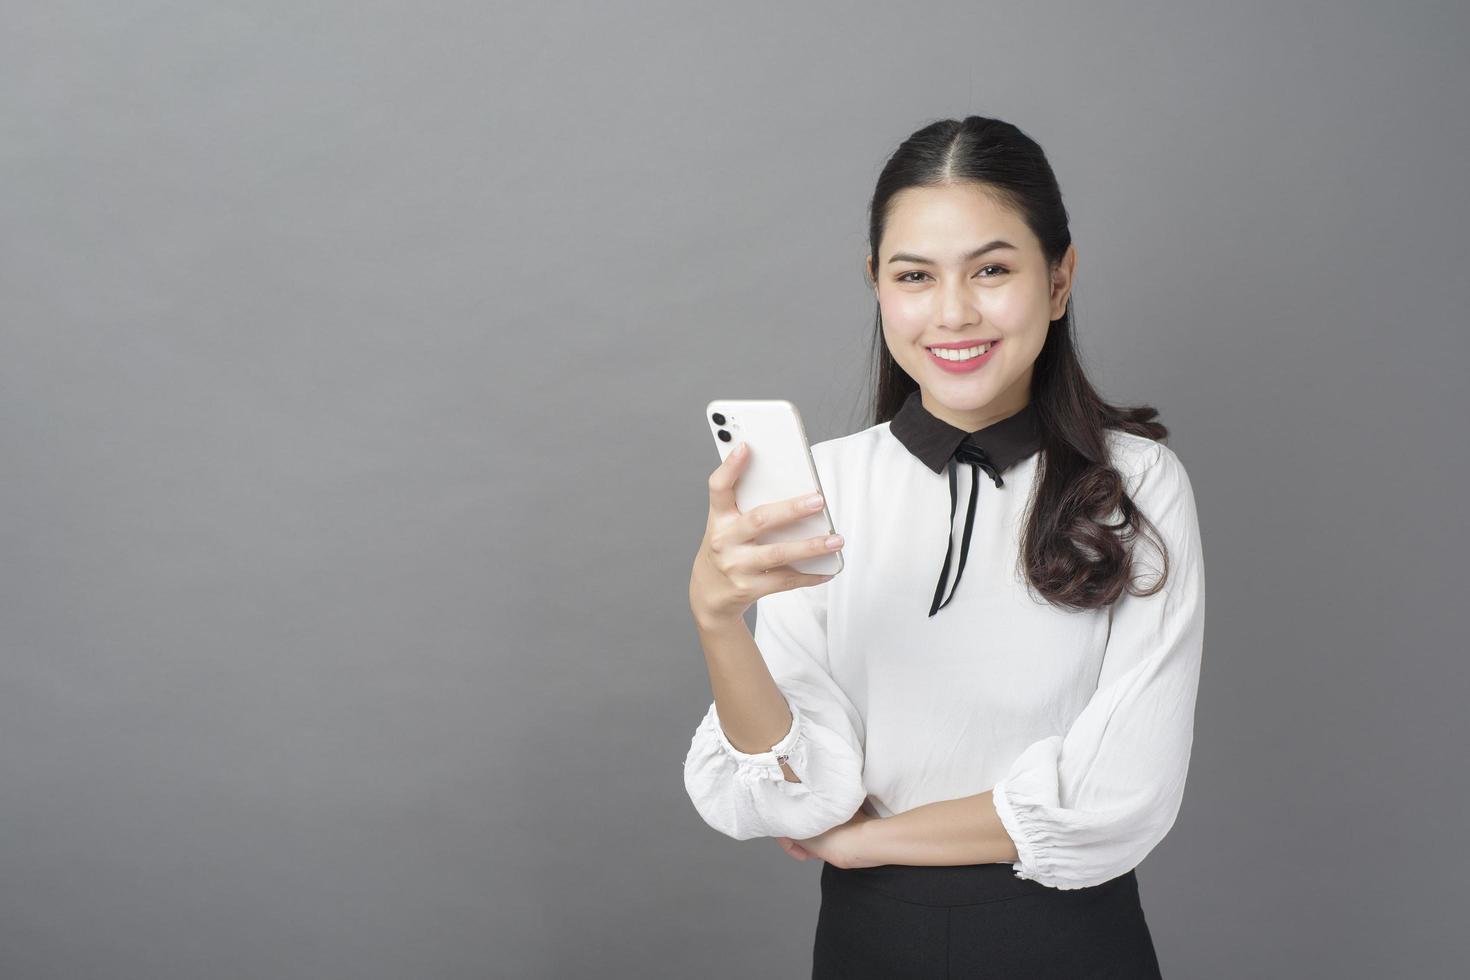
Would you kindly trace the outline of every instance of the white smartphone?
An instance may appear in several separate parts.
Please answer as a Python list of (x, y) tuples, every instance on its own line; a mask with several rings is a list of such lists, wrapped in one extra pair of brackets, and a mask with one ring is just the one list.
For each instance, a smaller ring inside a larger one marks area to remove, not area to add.
[[(823, 490), (807, 437), (795, 404), (783, 399), (715, 399), (706, 406), (706, 417), (722, 462), (742, 441), (750, 445), (750, 458), (735, 487), (736, 505), (742, 514), (757, 506)], [(762, 533), (754, 541), (759, 544), (806, 539), (835, 532), (828, 503), (819, 512)], [(814, 574), (836, 574), (844, 567), (841, 551), (792, 560), (789, 564), (798, 571)]]

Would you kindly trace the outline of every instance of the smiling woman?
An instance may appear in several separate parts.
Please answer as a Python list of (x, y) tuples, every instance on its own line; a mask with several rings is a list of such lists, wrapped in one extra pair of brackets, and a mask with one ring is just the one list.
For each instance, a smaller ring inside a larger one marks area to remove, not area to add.
[(793, 859), (823, 861), (813, 977), (1160, 975), (1134, 870), (1170, 830), (1181, 804), (1191, 751), (1205, 609), (1202, 547), (1190, 478), (1151, 408), (1120, 408), (1103, 401), (1080, 367), (1072, 334), (1071, 296), (1077, 259), (1059, 189), (1040, 146), (1008, 122), (971, 116), (927, 125), (904, 142), (883, 169), (871, 204), (867, 274), (876, 299), (876, 396), (871, 427), (811, 446), (821, 485), (843, 540), (844, 570), (832, 579), (793, 581), (758, 595), (754, 636), (736, 618), (708, 614), (745, 568), (773, 558), (739, 544), (749, 522), (780, 516), (728, 514), (721, 506), (737, 475), (717, 470), (710, 480), (711, 520), (695, 564), (690, 594), (715, 694), (685, 758), (685, 789), (706, 823), (737, 839), (772, 836)]

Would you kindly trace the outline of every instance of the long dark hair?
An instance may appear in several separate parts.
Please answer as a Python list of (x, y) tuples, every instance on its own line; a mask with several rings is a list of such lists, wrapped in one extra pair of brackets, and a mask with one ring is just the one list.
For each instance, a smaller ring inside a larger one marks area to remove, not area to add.
[[(1108, 606), (1123, 594), (1152, 595), (1163, 587), (1168, 573), (1168, 553), (1154, 526), (1126, 494), (1123, 475), (1113, 467), (1107, 449), (1105, 430), (1113, 428), (1163, 442), (1169, 433), (1152, 406), (1122, 407), (1104, 402), (1079, 363), (1073, 330), (1072, 297), (1062, 316), (1051, 322), (1033, 371), (1031, 401), (1036, 404), (1043, 431), (1037, 488), (1027, 511), (1019, 560), (1026, 580), (1049, 602), (1082, 610)], [(869, 209), (869, 241), (874, 269), (879, 265), (878, 251), (893, 196), (906, 188), (976, 182), (1017, 213), (1038, 238), (1049, 267), (1054, 270), (1071, 242), (1068, 217), (1055, 176), (1040, 146), (1014, 125), (980, 115), (940, 121), (918, 130), (900, 145), (882, 169)], [(874, 425), (890, 420), (917, 383), (893, 359), (884, 340), (879, 306), (873, 335)], [(1156, 583), (1142, 590), (1133, 582), (1133, 543), (1145, 526), (1164, 559)]]

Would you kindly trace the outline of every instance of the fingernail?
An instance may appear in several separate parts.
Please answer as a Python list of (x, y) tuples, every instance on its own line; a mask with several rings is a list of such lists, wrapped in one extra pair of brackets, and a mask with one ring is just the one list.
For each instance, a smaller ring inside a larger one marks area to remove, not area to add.
[(826, 547), (830, 549), (834, 549), (842, 545), (844, 538), (839, 534), (835, 534), (826, 538), (825, 543)]
[(816, 508), (822, 504), (822, 496), (819, 494), (815, 494), (810, 496), (804, 501), (804, 505), (809, 508)]

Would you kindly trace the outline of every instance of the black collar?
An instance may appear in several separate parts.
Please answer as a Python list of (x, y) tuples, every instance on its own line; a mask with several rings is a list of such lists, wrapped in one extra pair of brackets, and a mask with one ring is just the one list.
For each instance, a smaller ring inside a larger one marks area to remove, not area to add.
[(891, 420), (891, 431), (909, 451), (935, 473), (942, 473), (962, 441), (983, 448), (997, 470), (1001, 472), (1041, 449), (1041, 428), (1036, 403), (1031, 401), (1017, 413), (972, 432), (967, 432), (932, 415), (922, 404), (920, 390), (914, 389)]
[[(947, 472), (951, 503), (945, 556), (928, 615), (933, 616), (948, 605), (960, 583), (967, 558), (975, 516), (982, 469), (998, 489), (1004, 485), (1001, 472), (1038, 451), (1041, 445), (1041, 426), (1034, 400), (1016, 413), (973, 432), (967, 432), (934, 416), (923, 406), (920, 390), (914, 389), (891, 420), (890, 430), (909, 451), (935, 473)], [(969, 497), (955, 578), (947, 598), (944, 594), (953, 555), (953, 525), (958, 502), (956, 469), (961, 461), (972, 467)]]

